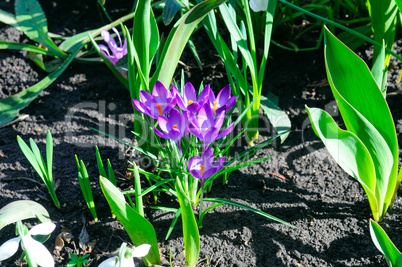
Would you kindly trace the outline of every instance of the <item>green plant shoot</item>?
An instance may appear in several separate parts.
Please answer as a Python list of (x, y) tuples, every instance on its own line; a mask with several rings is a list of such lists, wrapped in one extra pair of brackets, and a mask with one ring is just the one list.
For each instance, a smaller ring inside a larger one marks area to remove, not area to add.
[(48, 129), (46, 137), (46, 164), (43, 158), (38, 147), (31, 137), (30, 140), (30, 149), (21, 137), (17, 136), (17, 140), (20, 148), (32, 166), (41, 178), (47, 188), (52, 199), (56, 207), (60, 209), (60, 203), (56, 195), (55, 188), (52, 171), (53, 159), (53, 146), (52, 135)]
[(309, 116), (314, 130), (324, 143), (330, 153), (342, 168), (359, 182), (367, 194), (374, 220), (378, 221), (382, 219), (393, 202), (402, 176), (397, 174), (398, 162), (398, 147), (394, 123), (388, 106), (381, 91), (367, 65), (355, 54), (325, 28), (325, 61), (328, 80), (343, 119), (347, 130), (340, 129), (329, 114), (320, 109), (306, 107)]

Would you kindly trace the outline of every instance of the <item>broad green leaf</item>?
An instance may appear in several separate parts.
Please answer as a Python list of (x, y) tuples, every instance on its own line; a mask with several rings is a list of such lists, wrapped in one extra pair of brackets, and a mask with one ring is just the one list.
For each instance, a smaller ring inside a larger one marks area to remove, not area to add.
[(360, 58), (343, 44), (333, 35), (326, 28), (325, 33), (325, 60), (328, 80), (347, 129), (355, 134), (363, 143), (368, 150), (370, 154), (374, 164), (376, 172), (376, 196), (378, 201), (379, 207), (380, 218), (384, 215), (391, 201), (396, 184), (398, 157), (398, 149), (395, 128), (389, 108), (368, 67)]
[(16, 20), (20, 28), (28, 37), (34, 41), (38, 42), (45, 46), (55, 54), (62, 57), (67, 55), (59, 49), (49, 36), (48, 33), (47, 20), (42, 8), (37, 0), (15, 0), (15, 8)]
[(0, 230), (9, 224), (28, 219), (32, 218), (36, 218), (43, 223), (44, 222), (51, 222), (49, 214), (43, 206), (36, 202), (28, 200), (18, 200), (8, 204), (0, 209)]
[(44, 170), (40, 167), (39, 163), (36, 158), (34, 153), (33, 152), (23, 140), (20, 136), (17, 136), (17, 141), (20, 148), (23, 153), (29, 162), (44, 182), (45, 184), (46, 182), (45, 176), (46, 174), (42, 171)]
[(176, 178), (175, 186), (175, 190), (177, 193), (178, 200), (179, 200), (182, 219), (183, 234), (185, 250), (186, 260), (186, 266), (195, 266), (198, 260), (200, 248), (200, 241), (198, 227), (191, 205), (191, 202), (186, 195), (180, 182), (178, 178)]
[(291, 123), (289, 118), (287, 114), (282, 110), (272, 101), (268, 98), (264, 96), (260, 95), (260, 104), (265, 113), (269, 119), (270, 122), (280, 136), (281, 142), (282, 143), (285, 141), (289, 134), (291, 129)]
[(106, 178), (100, 177), (100, 183), (102, 191), (113, 212), (121, 223), (129, 235), (131, 240), (136, 247), (142, 244), (150, 244), (151, 248), (147, 256), (143, 257), (142, 258), (147, 265), (160, 265), (159, 250), (155, 230), (151, 223), (139, 214), (131, 207), (126, 202), (123, 194)]
[(367, 194), (374, 218), (378, 221), (379, 215), (378, 204), (376, 199), (375, 192), (376, 183), (375, 176), (375, 168), (370, 154), (367, 149), (358, 137), (354, 133), (340, 129), (329, 114), (321, 109), (312, 108), (305, 107), (310, 118), (311, 124), (316, 135), (321, 139), (331, 155), (343, 170), (353, 177), (358, 180)]
[(0, 22), (4, 23), (5, 24), (9, 25), (15, 28), (20, 31), (21, 31), (18, 26), (18, 24), (16, 20), (14, 15), (1, 9), (0, 10)]
[(221, 203), (230, 205), (248, 210), (262, 216), (275, 221), (283, 224), (287, 226), (289, 226), (293, 228), (297, 228), (297, 227), (291, 224), (276, 217), (249, 206), (241, 203), (225, 199), (217, 198), (204, 198), (204, 201), (217, 203)]
[(0, 99), (0, 125), (6, 124), (14, 119), (17, 115), (19, 111), (27, 106), (46, 88), (59, 77), (67, 67), (72, 61), (80, 49), (80, 47), (75, 50), (75, 52), (68, 57), (62, 66), (61, 66), (54, 72), (49, 75), (33, 86), (22, 91), (14, 95), (4, 99)]
[(210, 11), (226, 1), (227, 0), (206, 0), (195, 6), (180, 19), (174, 26), (169, 35), (159, 60), (160, 62), (150, 82), (150, 88), (153, 88), (153, 86), (157, 81), (161, 81), (164, 86), (168, 88), (170, 84), (179, 60), (185, 46), (193, 31), (198, 24), (208, 13)]
[(60, 44), (59, 49), (60, 49), (65, 52), (72, 53), (76, 48), (80, 46), (83, 41), (87, 42), (88, 40), (88, 35), (90, 35), (90, 36), (98, 30), (87, 30), (89, 31), (82, 32), (78, 34), (72, 36), (68, 38)]
[(93, 200), (93, 196), (88, 173), (85, 165), (83, 161), (78, 159), (77, 155), (75, 155), (77, 165), (78, 173), (78, 179), (80, 186), (82, 192), (86, 203), (95, 221), (98, 221), (97, 212), (96, 214), (95, 204)]
[[(388, 49), (392, 50), (395, 38), (396, 25), (398, 8), (394, 0), (369, 0), (369, 7), (371, 22), (372, 27), (374, 35), (374, 41), (375, 41), (381, 44), (383, 43), (383, 40), (385, 40), (385, 44)], [(373, 57), (375, 60), (380, 52), (380, 47), (374, 46), (374, 53)], [(388, 54), (385, 59), (385, 65), (388, 66), (389, 65), (390, 55)]]
[[(379, 224), (372, 220), (370, 220), (370, 233), (372, 240), (377, 248), (385, 257), (388, 260), (392, 263), (392, 266), (399, 267), (400, 267), (401, 259), (400, 259), (402, 254), (401, 253), (395, 246), (386, 233), (381, 227)], [(397, 258), (399, 262), (398, 264), (397, 262)]]
[(165, 7), (164, 5), (163, 12), (163, 21), (165, 25), (168, 25), (173, 19), (176, 14), (180, 9), (182, 7), (178, 1), (174, 0), (166, 0)]

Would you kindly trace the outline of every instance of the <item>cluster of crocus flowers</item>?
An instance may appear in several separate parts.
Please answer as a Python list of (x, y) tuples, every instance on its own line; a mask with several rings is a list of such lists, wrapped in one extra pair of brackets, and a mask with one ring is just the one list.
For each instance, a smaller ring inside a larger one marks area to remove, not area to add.
[(219, 171), (223, 166), (225, 161), (225, 157), (219, 158), (214, 163), (214, 156), (212, 151), (209, 147), (214, 141), (222, 138), (229, 134), (233, 129), (234, 123), (225, 129), (221, 129), (225, 120), (226, 112), (233, 107), (236, 101), (236, 96), (231, 97), (230, 86), (225, 86), (216, 97), (209, 85), (205, 86), (198, 96), (192, 84), (188, 83), (184, 86), (182, 94), (174, 85), (170, 92), (162, 83), (157, 82), (153, 88), (152, 95), (144, 91), (140, 91), (140, 100), (134, 99), (133, 102), (135, 107), (138, 111), (151, 117), (157, 119), (160, 130), (155, 127), (154, 131), (160, 138), (173, 140), (176, 144), (181, 154), (181, 144), (183, 137), (191, 134), (198, 138), (202, 146), (201, 156), (194, 156), (188, 160), (188, 167), (192, 176), (201, 180), (202, 186), (206, 179)]
[(116, 28), (113, 27), (112, 29), (116, 34), (118, 38), (119, 42), (118, 46), (115, 40), (106, 29), (101, 31), (101, 35), (105, 42), (108, 46), (108, 48), (104, 45), (99, 45), (99, 48), (104, 56), (114, 65), (125, 55), (127, 54), (127, 42), (128, 41), (124, 40), (123, 44), (119, 33)]

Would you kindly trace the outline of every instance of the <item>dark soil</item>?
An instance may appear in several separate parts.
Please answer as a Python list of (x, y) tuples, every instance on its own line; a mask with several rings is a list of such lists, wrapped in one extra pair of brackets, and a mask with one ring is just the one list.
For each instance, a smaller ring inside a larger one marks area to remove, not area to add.
[[(209, 197), (225, 198), (249, 205), (287, 221), (299, 228), (293, 229), (269, 220), (245, 210), (225, 205), (209, 212), (200, 231), (201, 241), (200, 266), (386, 266), (386, 261), (371, 241), (368, 225), (371, 212), (365, 193), (358, 183), (340, 168), (310, 128), (304, 106), (324, 108), (333, 113), (339, 122), (331, 91), (326, 81), (322, 49), (306, 53), (294, 53), (272, 47), (266, 76), (265, 93), (270, 91), (279, 96), (279, 106), (287, 112), (292, 122), (292, 132), (282, 146), (272, 146), (262, 149), (254, 158), (273, 157), (267, 161), (232, 173), (226, 186), (219, 179), (214, 183)], [(119, 222), (111, 217), (110, 211), (99, 187), (94, 145), (99, 146), (103, 159), (109, 158), (117, 174), (118, 186), (123, 190), (134, 187), (127, 168), (127, 160), (141, 161), (141, 157), (129, 148), (96, 133), (88, 127), (104, 130), (128, 142), (133, 142), (131, 100), (128, 92), (103, 64), (88, 65), (72, 63), (62, 75), (20, 114), (29, 114), (29, 118), (0, 129), (0, 207), (17, 200), (26, 199), (37, 201), (46, 208), (57, 227), (45, 245), (54, 252), (55, 239), (64, 226), (70, 230), (75, 239), (54, 256), (57, 266), (65, 266), (69, 260), (68, 253), (85, 253), (85, 248), (79, 248), (79, 235), (84, 225), (91, 241), (96, 241), (89, 258), (90, 266), (95, 266), (118, 250), (123, 241), (130, 244), (130, 239)], [(63, 35), (69, 35), (102, 26), (94, 1), (77, 1), (41, 1), (48, 19), (49, 31)], [(54, 176), (60, 183), (57, 193), (63, 207), (59, 210), (51, 203), (45, 187), (18, 147), (16, 138), (19, 134), (26, 142), (31, 137), (44, 152), (46, 130), (51, 130), (54, 140)], [(31, 62), (23, 52), (1, 50), (0, 55), (0, 98), (4, 98), (33, 85), (47, 75)], [(227, 84), (224, 67), (201, 29), (194, 39), (205, 67), (201, 71), (187, 49), (182, 57), (188, 80), (197, 86), (202, 81), (211, 84), (216, 91)], [(168, 266), (170, 251), (173, 266), (184, 264), (181, 221), (177, 225), (169, 239), (164, 240), (174, 214), (150, 209), (155, 204), (148, 199), (146, 203), (146, 216), (156, 228), (164, 266)], [(100, 222), (93, 223), (78, 184), (75, 154), (86, 163), (92, 182), (95, 203)], [(402, 200), (398, 197), (393, 207), (381, 224), (397, 247), (402, 248)], [(401, 143), (402, 121), (401, 95), (387, 97), (396, 126), (398, 138)], [(17, 42), (29, 42), (22, 34), (7, 26), (1, 24), (0, 39)], [(106, 1), (113, 18), (117, 19), (132, 7), (126, 1)], [(395, 83), (402, 64), (394, 60), (389, 76), (388, 91), (395, 92), (401, 86)], [(178, 208), (178, 202), (170, 195), (160, 194), (157, 205)], [(10, 225), (1, 230), (0, 245), (14, 236), (14, 226)], [(9, 260), (2, 262), (0, 266), (18, 266), (18, 255)], [(6, 1), (0, 4), (1, 9), (13, 13), (13, 3)], [(370, 61), (370, 50), (360, 49), (360, 55)], [(260, 141), (270, 137), (271, 131), (261, 131)], [(248, 147), (244, 143), (233, 148), (238, 152)], [(397, 42), (396, 52), (401, 52), (402, 42)], [(25, 178), (34, 179), (37, 183)]]

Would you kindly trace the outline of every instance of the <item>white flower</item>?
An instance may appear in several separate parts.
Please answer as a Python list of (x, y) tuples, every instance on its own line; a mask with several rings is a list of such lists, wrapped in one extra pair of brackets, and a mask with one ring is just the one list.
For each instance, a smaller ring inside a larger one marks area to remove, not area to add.
[[(130, 257), (123, 256), (122, 259), (119, 259), (119, 257), (115, 256), (108, 259), (102, 262), (98, 267), (120, 267), (118, 266), (125, 267), (135, 267), (134, 261), (134, 257), (140, 258), (138, 257), (143, 257), (147, 255), (150, 249), (151, 245), (147, 244), (143, 244), (139, 246), (132, 250), (131, 255)], [(119, 260), (122, 260), (121, 261), (121, 265), (119, 265)], [(125, 254), (124, 252), (123, 255)]]
[(265, 11), (267, 10), (268, 2), (268, 0), (251, 0), (249, 1), (250, 7), (254, 12)]
[(54, 267), (54, 261), (52, 256), (45, 246), (41, 243), (35, 240), (30, 236), (35, 235), (47, 235), (51, 233), (55, 228), (55, 224), (49, 222), (45, 222), (47, 223), (42, 223), (35, 226), (30, 230), (29, 230), (27, 235), (22, 238), (20, 236), (11, 239), (5, 242), (0, 248), (0, 262), (12, 256), (17, 252), (19, 245), (21, 240), (21, 246), (24, 251), (29, 251), (33, 261), (39, 266), (48, 267)]

